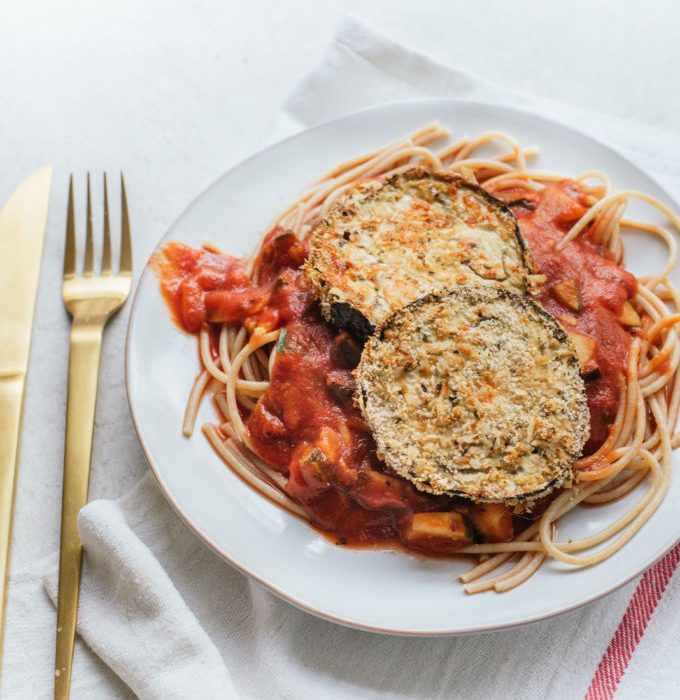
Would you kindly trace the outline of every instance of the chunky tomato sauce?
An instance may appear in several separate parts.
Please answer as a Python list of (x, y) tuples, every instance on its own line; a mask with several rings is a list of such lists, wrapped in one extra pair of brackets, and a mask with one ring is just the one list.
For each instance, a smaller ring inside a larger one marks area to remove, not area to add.
[[(391, 473), (376, 457), (372, 435), (352, 399), (354, 380), (352, 373), (358, 362), (361, 349), (355, 340), (323, 320), (313, 291), (299, 267), (306, 257), (306, 245), (277, 227), (267, 235), (259, 259), (259, 285), (252, 285), (241, 260), (206, 250), (198, 250), (170, 242), (155, 261), (163, 295), (180, 327), (195, 334), (205, 324), (245, 324), (251, 333), (281, 328), (270, 386), (244, 421), (257, 454), (287, 478), (287, 494), (305, 507), (315, 525), (337, 543), (354, 545), (399, 544), (434, 555), (448, 555), (475, 541), (508, 541), (525, 522), (502, 506), (472, 504), (463, 500), (420, 493), (407, 481)], [(524, 190), (497, 193), (509, 202), (520, 223), (538, 270), (546, 279), (539, 302), (565, 326), (595, 341), (586, 382), (593, 434), (586, 448), (590, 452), (603, 442), (616, 411), (620, 385), (624, 375), (630, 336), (618, 320), (624, 304), (635, 292), (635, 278), (615, 264), (605, 250), (590, 240), (587, 232), (561, 252), (554, 250), (557, 243), (586, 209), (584, 196), (575, 183), (564, 182), (535, 193)], [(565, 303), (553, 290), (565, 281), (571, 294)]]

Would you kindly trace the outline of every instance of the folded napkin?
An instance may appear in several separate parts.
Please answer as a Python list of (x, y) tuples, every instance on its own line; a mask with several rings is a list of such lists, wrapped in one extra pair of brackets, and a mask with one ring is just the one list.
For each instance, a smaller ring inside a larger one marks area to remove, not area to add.
[[(680, 697), (680, 680), (675, 670), (680, 609), (680, 576), (673, 576), (680, 553), (677, 549), (642, 578), (581, 609), (547, 621), (497, 633), (446, 639), (424, 639), (389, 637), (347, 629), (318, 619), (292, 607), (223, 563), (187, 529), (165, 501), (149, 473), (132, 491), (118, 501), (92, 501), (79, 515), (85, 555), (72, 697), (105, 699), (137, 696), (145, 700), (237, 698), (473, 698), (605, 698)], [(341, 23), (323, 60), (289, 97), (280, 120), (281, 133), (387, 100), (446, 95), (521, 106), (575, 126), (613, 145), (648, 171), (680, 199), (680, 137), (558, 103), (511, 92), (413, 52), (351, 17)], [(57, 557), (51, 556), (14, 576), (5, 664), (14, 671), (4, 680), (3, 699), (50, 697)]]

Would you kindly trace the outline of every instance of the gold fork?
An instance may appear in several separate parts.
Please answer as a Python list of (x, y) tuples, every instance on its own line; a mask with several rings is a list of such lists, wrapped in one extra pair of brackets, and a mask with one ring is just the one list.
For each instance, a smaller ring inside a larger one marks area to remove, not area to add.
[(100, 275), (95, 274), (90, 177), (87, 173), (87, 216), (85, 252), (82, 276), (76, 273), (76, 255), (73, 175), (70, 180), (68, 202), (62, 293), (65, 305), (72, 317), (68, 379), (68, 392), (62, 505), (54, 692), (54, 700), (64, 700), (69, 698), (82, 559), (82, 547), (77, 526), (77, 514), (87, 501), (101, 345), (104, 325), (123, 306), (130, 292), (132, 275), (131, 237), (125, 184), (121, 173), (121, 235), (119, 273), (113, 275), (106, 173), (103, 180), (104, 194), (103, 242)]

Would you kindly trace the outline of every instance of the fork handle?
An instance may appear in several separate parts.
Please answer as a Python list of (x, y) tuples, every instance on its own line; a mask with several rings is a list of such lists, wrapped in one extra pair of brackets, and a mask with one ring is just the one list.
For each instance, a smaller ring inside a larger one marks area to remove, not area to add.
[(69, 699), (82, 560), (82, 546), (77, 525), (77, 515), (87, 502), (99, 368), (103, 329), (103, 321), (88, 319), (79, 319), (76, 315), (71, 329), (63, 485), (60, 547), (54, 696), (55, 700), (65, 700)]

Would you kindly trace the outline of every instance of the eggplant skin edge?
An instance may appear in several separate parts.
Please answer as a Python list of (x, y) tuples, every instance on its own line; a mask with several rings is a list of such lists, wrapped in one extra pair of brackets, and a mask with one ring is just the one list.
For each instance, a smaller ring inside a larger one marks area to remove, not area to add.
[(330, 320), (338, 328), (349, 331), (355, 338), (363, 343), (375, 332), (375, 327), (363, 314), (346, 302), (330, 302)]

